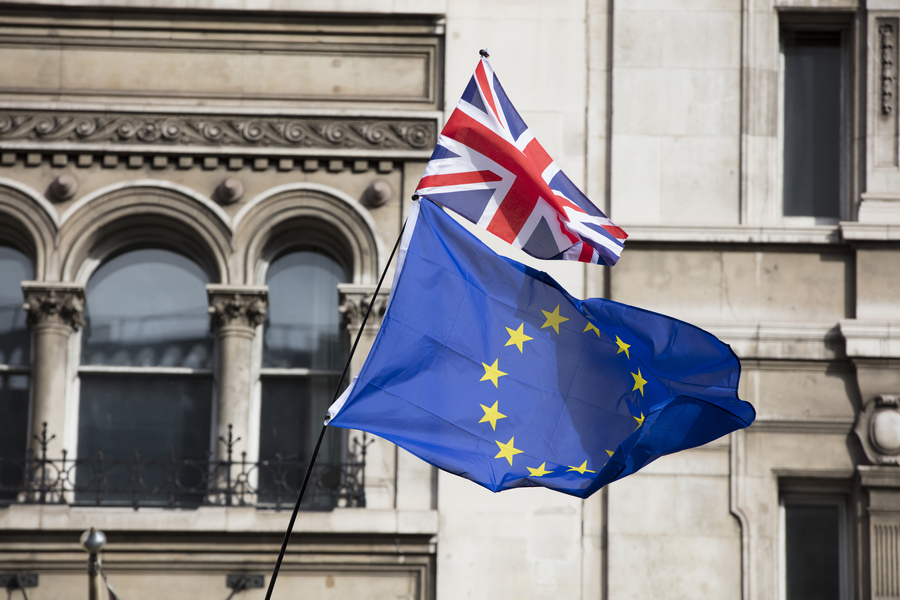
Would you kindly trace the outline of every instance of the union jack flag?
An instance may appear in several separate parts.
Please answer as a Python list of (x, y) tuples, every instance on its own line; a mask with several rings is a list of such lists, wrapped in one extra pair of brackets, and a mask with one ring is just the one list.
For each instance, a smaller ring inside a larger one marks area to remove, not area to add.
[(614, 266), (620, 256), (627, 234), (597, 208), (560, 169), (535, 138), (509, 100), (486, 58), (482, 58), (454, 111), (443, 130), (415, 193), (457, 213), (516, 247), (537, 258), (570, 260)]

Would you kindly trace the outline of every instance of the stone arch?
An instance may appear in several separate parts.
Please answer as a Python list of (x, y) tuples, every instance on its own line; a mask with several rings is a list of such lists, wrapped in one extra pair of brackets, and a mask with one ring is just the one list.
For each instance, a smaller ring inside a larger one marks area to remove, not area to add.
[(343, 263), (353, 283), (372, 284), (376, 282), (385, 259), (383, 244), (375, 232), (376, 226), (371, 216), (357, 201), (340, 191), (318, 184), (299, 183), (280, 186), (267, 191), (248, 202), (234, 218), (236, 255), (235, 280), (239, 277), (247, 284), (263, 284), (266, 265), (279, 254), (289, 248), (303, 245), (321, 248)]
[(57, 259), (56, 248), (56, 238), (59, 224), (56, 210), (45, 197), (34, 189), (10, 179), (0, 178), (0, 241), (10, 244), (27, 255), (32, 261), (36, 280), (56, 279), (55, 263)]
[(228, 262), (231, 251), (232, 236), (227, 216), (221, 208), (209, 199), (184, 186), (156, 180), (140, 180), (105, 187), (81, 199), (62, 215), (60, 229), (61, 279), (85, 283), (99, 264), (121, 252), (142, 247), (159, 247), (186, 254), (206, 270), (212, 282), (229, 283)]

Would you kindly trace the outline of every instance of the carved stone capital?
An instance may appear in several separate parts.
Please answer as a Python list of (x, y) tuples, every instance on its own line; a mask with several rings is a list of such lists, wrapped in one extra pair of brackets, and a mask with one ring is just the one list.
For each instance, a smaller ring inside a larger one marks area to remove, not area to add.
[(351, 284), (338, 284), (339, 298), (339, 311), (343, 316), (344, 324), (353, 335), (357, 332), (369, 306), (375, 300), (366, 325), (367, 329), (379, 329), (387, 307), (390, 290), (383, 287), (374, 299), (375, 286)]
[(84, 325), (83, 313), (85, 300), (84, 290), (83, 286), (67, 283), (31, 282), (22, 282), (22, 287), (25, 300), (23, 307), (27, 314), (27, 322), (31, 327), (50, 326), (67, 327), (74, 332)]
[(264, 323), (266, 317), (268, 302), (268, 286), (233, 286), (217, 284), (208, 284), (207, 289), (209, 304), (208, 312), (211, 316), (211, 327), (212, 331), (218, 331), (225, 327), (234, 326), (243, 327), (252, 329)]

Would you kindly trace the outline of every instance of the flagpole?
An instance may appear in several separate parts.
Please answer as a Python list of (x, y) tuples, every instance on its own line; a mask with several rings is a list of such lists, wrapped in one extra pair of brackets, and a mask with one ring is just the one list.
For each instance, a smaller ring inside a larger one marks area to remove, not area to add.
[[(265, 600), (271, 600), (273, 590), (290, 538), (311, 473), (327, 428), (327, 424), (323, 424), (315, 447), (311, 456), (284, 538), (268, 587)], [(347, 359), (346, 363), (334, 393), (332, 403), (337, 400), (362, 334), (376, 298), (402, 239), (406, 225), (405, 221), (399, 235), (378, 282), (361, 323), (356, 337)], [(413, 201), (418, 200), (418, 196), (413, 196)]]

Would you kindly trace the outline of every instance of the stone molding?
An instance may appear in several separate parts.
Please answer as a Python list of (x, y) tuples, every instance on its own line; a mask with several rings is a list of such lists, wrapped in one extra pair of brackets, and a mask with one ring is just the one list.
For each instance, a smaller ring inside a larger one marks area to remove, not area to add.
[[(363, 318), (373, 300), (375, 287), (370, 285), (338, 284), (339, 298), (339, 310), (343, 317), (344, 325), (353, 333), (359, 330)], [(374, 301), (366, 326), (367, 329), (379, 329), (386, 310), (390, 292), (390, 288), (382, 287)]]
[(293, 154), (299, 150), (329, 152), (353, 150), (371, 152), (408, 152), (429, 154), (437, 139), (437, 122), (434, 118), (358, 117), (324, 117), (302, 116), (279, 117), (250, 115), (118, 113), (101, 112), (1, 110), (0, 115), (0, 140), (6, 149), (49, 151), (56, 149), (109, 151), (110, 144), (127, 152), (143, 149), (166, 150), (171, 151), (204, 150), (206, 154), (233, 154), (242, 150), (290, 150)]
[(224, 328), (234, 326), (254, 329), (265, 322), (268, 302), (268, 286), (233, 286), (217, 284), (208, 284), (207, 289), (209, 304), (208, 311), (211, 317), (210, 327), (214, 331), (220, 331)]
[(79, 285), (64, 283), (31, 282), (22, 282), (22, 287), (25, 300), (23, 307), (27, 314), (27, 323), (31, 326), (57, 326), (66, 327), (76, 331), (85, 324), (83, 313), (85, 300), (84, 287)]
[(730, 345), (737, 355), (743, 360), (751, 359), (792, 360), (791, 369), (797, 368), (796, 360), (840, 360), (846, 358), (843, 346), (843, 340), (838, 326), (834, 323), (706, 323), (700, 322), (695, 324), (712, 333)]
[(768, 227), (748, 226), (743, 225), (731, 226), (641, 225), (628, 223), (620, 225), (629, 235), (628, 243), (691, 243), (714, 244), (805, 244), (828, 245), (841, 243), (840, 229), (838, 225)]
[(900, 359), (900, 322), (878, 321), (868, 321), (853, 319), (840, 320), (840, 331), (846, 342), (846, 353), (848, 357), (875, 359)]

